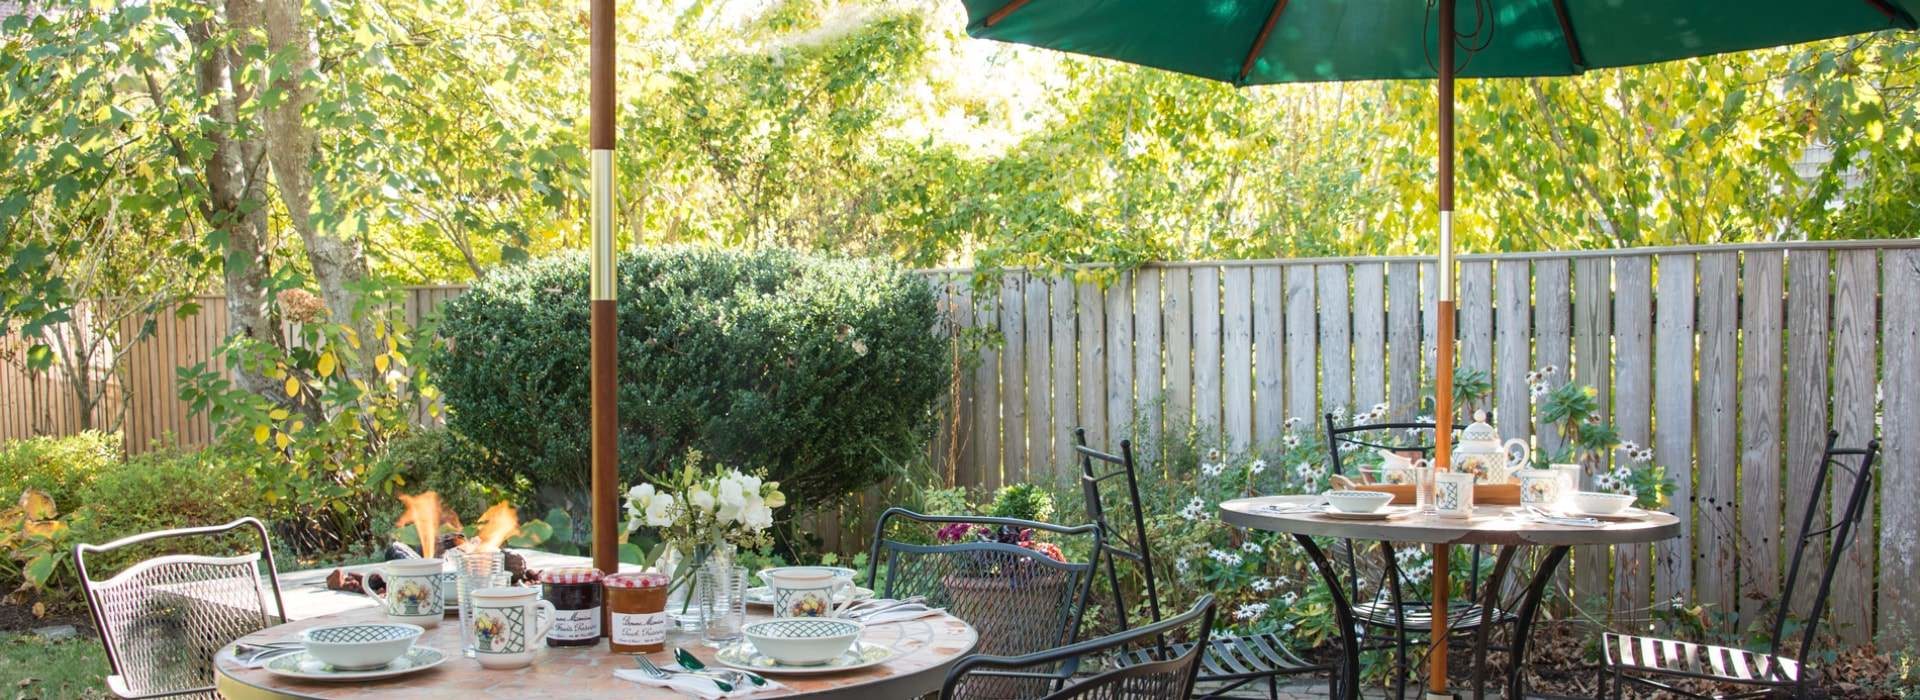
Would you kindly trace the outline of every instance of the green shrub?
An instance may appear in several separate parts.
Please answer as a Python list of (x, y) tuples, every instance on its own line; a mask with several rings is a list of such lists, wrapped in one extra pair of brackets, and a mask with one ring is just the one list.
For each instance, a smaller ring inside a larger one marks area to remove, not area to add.
[(124, 465), (102, 471), (81, 493), (76, 529), (90, 541), (96, 543), (153, 530), (220, 524), (245, 516), (265, 517), (264, 505), (245, 465), (212, 449), (197, 451), (161, 450), (131, 457)]
[[(800, 510), (814, 509), (880, 480), (923, 448), (933, 426), (931, 408), (946, 385), (945, 340), (938, 335), (933, 292), (922, 279), (890, 264), (772, 251), (750, 253), (660, 248), (626, 254), (618, 268), (620, 463), (624, 480), (632, 480), (695, 448), (724, 464), (767, 469)], [(588, 264), (584, 257), (571, 254), (500, 270), (446, 305), (440, 330), (447, 347), (428, 361), (449, 406), (448, 426), (491, 450), (499, 459), (482, 466), (498, 482), (523, 472), (541, 491), (583, 489), (588, 477), (590, 426)]]
[[(430, 429), (421, 431), (392, 442), (376, 466), (375, 483), (390, 476), (397, 477), (396, 491), (411, 494), (432, 491), (439, 493), (443, 507), (468, 520), (478, 517), (490, 506), (502, 500), (523, 505), (529, 488), (524, 478), (509, 478), (503, 482), (489, 478), (511, 473), (508, 469), (496, 464), (496, 458), (474, 441), (447, 429)], [(376, 523), (396, 521), (402, 505), (397, 498), (387, 500), (386, 505), (376, 511)]]
[(23, 490), (31, 488), (45, 492), (62, 509), (71, 509), (80, 490), (90, 483), (100, 471), (120, 461), (122, 439), (118, 433), (87, 431), (75, 435), (51, 437), (34, 437), (0, 443), (0, 490), (0, 502), (10, 505), (17, 500)]

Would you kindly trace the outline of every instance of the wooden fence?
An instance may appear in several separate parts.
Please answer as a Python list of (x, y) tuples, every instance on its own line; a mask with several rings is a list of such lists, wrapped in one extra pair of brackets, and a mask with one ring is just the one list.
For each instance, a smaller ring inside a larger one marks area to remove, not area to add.
[[(1650, 547), (1582, 548), (1571, 558), (1572, 587), (1583, 601), (1599, 592), (1600, 613), (1631, 619), (1675, 596), (1754, 621), (1781, 588), (1788, 534), (1801, 521), (1813, 469), (1829, 427), (1849, 446), (1881, 437), (1884, 451), (1870, 527), (1845, 557), (1836, 578), (1831, 615), (1847, 641), (1867, 640), (1877, 631), (1911, 635), (1920, 616), (1920, 396), (1920, 241), (1721, 246), (1463, 257), (1458, 267), (1459, 363), (1490, 373), (1501, 432), (1555, 449), (1560, 438), (1533, 419), (1525, 373), (1549, 364), (1598, 391), (1602, 411), (1625, 439), (1652, 446), (1675, 477), (1674, 507), (1688, 534)], [(1071, 478), (1070, 429), (1082, 425), (1097, 446), (1132, 437), (1145, 446), (1193, 430), (1231, 452), (1257, 451), (1280, 437), (1286, 419), (1386, 402), (1404, 417), (1433, 377), (1435, 269), (1431, 257), (1158, 264), (1119, 274), (1109, 285), (1011, 271), (983, 293), (971, 291), (962, 270), (945, 278), (944, 296), (955, 317), (1003, 339), (960, 384), (946, 466), (956, 483), (977, 486)], [(1824, 522), (1832, 506), (1823, 503), (1814, 519)]]
[[(1625, 439), (1651, 445), (1676, 477), (1675, 509), (1688, 534), (1660, 545), (1578, 550), (1570, 567), (1574, 588), (1628, 619), (1675, 595), (1751, 619), (1780, 589), (1788, 528), (1801, 520), (1813, 462), (1830, 427), (1849, 445), (1879, 436), (1885, 449), (1871, 519), (1837, 574), (1832, 615), (1848, 641), (1920, 631), (1920, 380), (1920, 240), (1699, 247), (1462, 257), (1459, 268), (1459, 363), (1491, 374), (1502, 433), (1556, 447), (1557, 436), (1533, 424), (1524, 372), (1549, 364), (1598, 389), (1603, 410)], [(930, 272), (955, 325), (986, 330), (1002, 339), (957, 377), (934, 455), (953, 483), (982, 487), (1071, 478), (1069, 431), (1083, 425), (1098, 446), (1131, 436), (1145, 445), (1194, 429), (1232, 450), (1256, 450), (1277, 438), (1286, 419), (1385, 401), (1404, 414), (1432, 376), (1434, 262), (1411, 257), (1156, 264), (1114, 275), (1109, 285), (1013, 270), (976, 296), (962, 271)], [(96, 419), (117, 421), (131, 450), (157, 442), (194, 445), (210, 437), (209, 425), (179, 402), (174, 369), (204, 361), (227, 330), (220, 300), (206, 298), (196, 316), (156, 316), (156, 335), (127, 349), (115, 389)], [(17, 337), (0, 339), (0, 438), (72, 432), (80, 422), (62, 378), (19, 371)], [(409, 313), (426, 313), (461, 289), (435, 286), (411, 291)], [(829, 544), (857, 548), (858, 534), (822, 521)]]

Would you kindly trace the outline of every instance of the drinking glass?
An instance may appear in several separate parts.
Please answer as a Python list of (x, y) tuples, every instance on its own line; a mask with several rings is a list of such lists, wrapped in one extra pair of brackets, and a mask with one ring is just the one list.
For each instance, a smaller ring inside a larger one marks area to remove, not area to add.
[(747, 586), (747, 569), (741, 566), (717, 565), (710, 563), (699, 572), (701, 590), (700, 611), (704, 639), (710, 646), (721, 647), (742, 638), (745, 621), (745, 593)]
[(1436, 513), (1434, 502), (1435, 476), (1435, 470), (1427, 459), (1415, 460), (1412, 466), (1407, 469), (1414, 487), (1416, 509), (1419, 514), (1431, 516)]
[(461, 626), (462, 654), (469, 658), (474, 658), (476, 642), (472, 620), (473, 603), (472, 592), (481, 589), (508, 585), (511, 580), (504, 569), (504, 552), (498, 551), (470, 552), (456, 549), (450, 554), (456, 568), (456, 586), (459, 604)]

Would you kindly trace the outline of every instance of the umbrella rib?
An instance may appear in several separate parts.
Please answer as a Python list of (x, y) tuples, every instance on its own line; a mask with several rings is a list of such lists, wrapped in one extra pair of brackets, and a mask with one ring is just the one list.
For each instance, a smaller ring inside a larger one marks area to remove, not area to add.
[(1566, 6), (1565, 0), (1553, 0), (1553, 8), (1566, 44), (1570, 59), (1576, 72), (1583, 70), (1586, 65), (1583, 51), (1576, 36), (1571, 19)]
[(1238, 77), (1238, 82), (1244, 82), (1250, 73), (1257, 58), (1262, 52), (1270, 37), (1272, 31), (1290, 0), (1275, 0), (1260, 32), (1244, 58)]
[(1012, 0), (989, 15), (984, 21), (984, 25), (988, 27), (994, 26), (1013, 12), (1019, 9), (1029, 2), (1029, 0)]
[(1914, 17), (1903, 9), (1892, 4), (1887, 0), (1866, 0), (1867, 3), (1883, 14), (1891, 21), (1909, 30), (1916, 29), (1917, 25)]

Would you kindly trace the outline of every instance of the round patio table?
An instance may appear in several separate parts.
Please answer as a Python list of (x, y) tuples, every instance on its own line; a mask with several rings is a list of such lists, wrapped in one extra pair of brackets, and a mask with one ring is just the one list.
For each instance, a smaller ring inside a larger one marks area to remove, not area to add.
[[(457, 615), (451, 615), (422, 636), (417, 644), (433, 647), (454, 656), (433, 669), (385, 680), (351, 683), (327, 683), (284, 678), (260, 669), (246, 669), (232, 656), (232, 644), (215, 654), (216, 687), (228, 699), (443, 698), (521, 700), (528, 698), (627, 698), (686, 700), (680, 693), (616, 678), (613, 669), (636, 667), (630, 655), (610, 653), (605, 640), (594, 646), (544, 648), (532, 666), (514, 670), (487, 670), (471, 659), (459, 657), (461, 645)], [(874, 667), (824, 675), (768, 675), (786, 687), (753, 694), (757, 698), (803, 697), (824, 699), (916, 697), (938, 691), (950, 666), (973, 649), (978, 638), (974, 629), (962, 620), (945, 614), (908, 621), (869, 625), (861, 640), (897, 648), (898, 656)], [(256, 643), (297, 640), (302, 629), (331, 624), (385, 621), (379, 608), (364, 608), (280, 625), (243, 637), (239, 642)], [(667, 650), (646, 655), (658, 665), (672, 664), (672, 648), (684, 648), (716, 668), (725, 668), (711, 660), (714, 650), (689, 633), (673, 632), (667, 638)], [(749, 609), (749, 621), (768, 617)]]
[[(1253, 497), (1226, 501), (1219, 505), (1222, 521), (1234, 526), (1290, 534), (1305, 550), (1331, 594), (1342, 639), (1346, 680), (1359, 678), (1359, 653), (1354, 611), (1324, 551), (1314, 543), (1313, 537), (1442, 545), (1488, 545), (1502, 547), (1484, 587), (1483, 610), (1493, 611), (1510, 561), (1518, 548), (1537, 545), (1549, 548), (1540, 566), (1522, 593), (1514, 617), (1515, 630), (1505, 698), (1521, 698), (1522, 669), (1530, 631), (1545, 589), (1570, 547), (1654, 542), (1679, 536), (1682, 527), (1677, 517), (1663, 512), (1651, 512), (1638, 520), (1604, 523), (1599, 527), (1554, 524), (1527, 520), (1518, 506), (1477, 505), (1470, 518), (1447, 518), (1409, 513), (1375, 521), (1336, 519), (1307, 506), (1322, 501), (1319, 495)], [(1473, 682), (1476, 699), (1484, 696), (1483, 685), (1489, 623), (1478, 626), (1473, 653)], [(1342, 682), (1342, 696), (1358, 698), (1357, 682)]]

